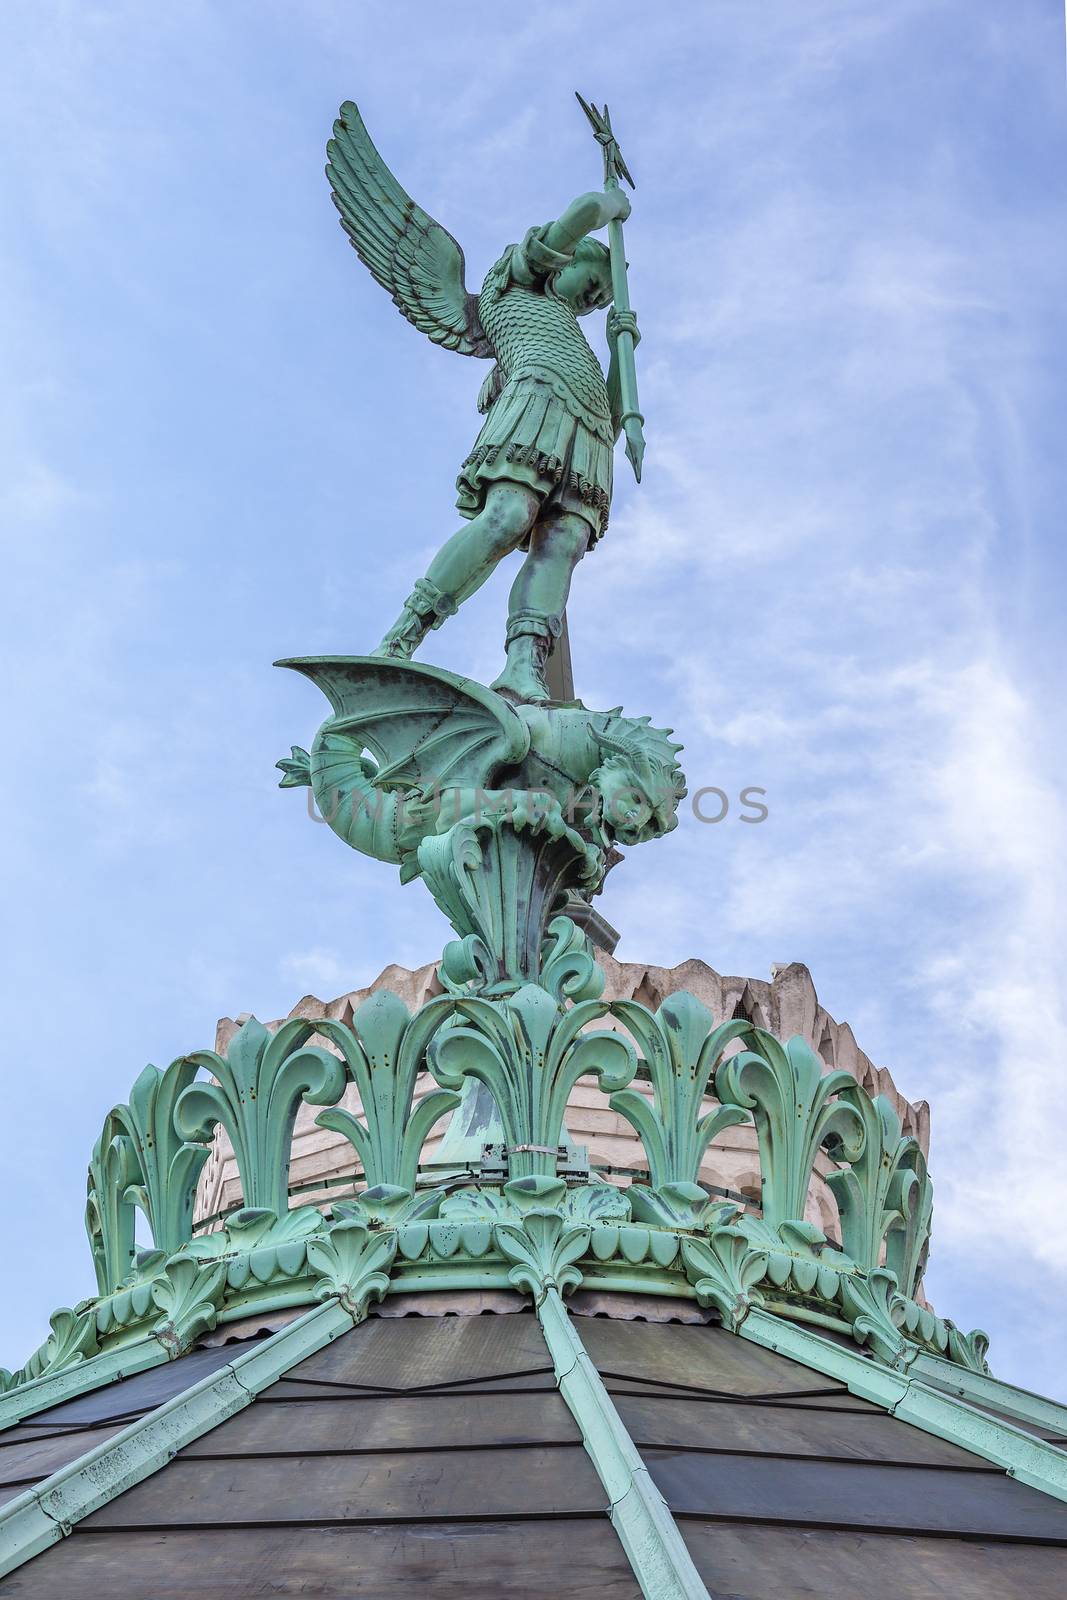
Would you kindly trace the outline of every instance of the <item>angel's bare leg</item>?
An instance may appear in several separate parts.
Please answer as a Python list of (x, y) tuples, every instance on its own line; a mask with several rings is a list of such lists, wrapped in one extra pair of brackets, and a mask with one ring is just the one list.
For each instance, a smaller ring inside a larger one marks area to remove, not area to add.
[(588, 548), (590, 529), (584, 519), (572, 513), (562, 512), (538, 522), (532, 531), (529, 553), (514, 582), (509, 599), (509, 615), (506, 639), (508, 665), (492, 686), (525, 701), (541, 701), (550, 698), (544, 675), (545, 667), (554, 640), (558, 637), (575, 567)]
[(539, 507), (538, 495), (523, 485), (502, 481), (490, 484), (482, 510), (446, 542), (431, 563), (425, 577), (418, 580), (395, 625), (385, 634), (374, 655), (408, 660), (431, 628), (436, 628), (484, 583), (500, 559), (521, 545), (536, 518)]

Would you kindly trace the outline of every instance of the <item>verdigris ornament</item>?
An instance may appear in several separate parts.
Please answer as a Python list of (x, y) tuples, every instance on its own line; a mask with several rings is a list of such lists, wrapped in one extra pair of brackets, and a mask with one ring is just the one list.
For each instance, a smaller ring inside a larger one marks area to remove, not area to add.
[(616, 710), (598, 713), (580, 706), (513, 705), (501, 694), (439, 668), (372, 658), (321, 658), (284, 660), (321, 687), (334, 708), (307, 753), (295, 746), (291, 757), (279, 763), (282, 788), (310, 784), (323, 818), (344, 841), (362, 853), (398, 865), (403, 883), (420, 875), (459, 937), (445, 950), (441, 979), (451, 991), (507, 994), (535, 981), (562, 999), (587, 999), (599, 994), (604, 982), (582, 933), (561, 913), (571, 894), (587, 899), (601, 887), (615, 845), (634, 846), (672, 831), (685, 785), (670, 732)]
[(867, 1274), (849, 1273), (841, 1277), (841, 1297), (846, 1318), (851, 1322), (854, 1337), (859, 1343), (869, 1345), (876, 1356), (890, 1365), (905, 1366), (915, 1355), (915, 1347), (907, 1343), (899, 1330), (903, 1319), (903, 1302), (898, 1290), (896, 1275), (884, 1268), (877, 1268)]
[(378, 1184), (362, 1190), (355, 1199), (335, 1202), (331, 1208), (333, 1220), (358, 1220), (373, 1228), (389, 1227), (395, 1228), (406, 1222), (436, 1218), (447, 1191), (444, 1187), (416, 1191), (389, 1184)]
[(145, 1067), (130, 1090), (129, 1103), (117, 1106), (112, 1115), (131, 1141), (137, 1174), (127, 1193), (146, 1218), (156, 1248), (169, 1254), (176, 1252), (191, 1238), (194, 1200), (197, 1183), (209, 1153), (205, 1146), (182, 1141), (175, 1128), (174, 1113), (178, 1097), (196, 1078), (197, 1064), (181, 1057), (163, 1071), (151, 1065)]
[(24, 1382), (62, 1371), (79, 1364), (95, 1353), (97, 1346), (96, 1320), (92, 1305), (84, 1302), (74, 1308), (60, 1308), (49, 1318), (51, 1332), (42, 1345), (29, 1359), (16, 1376), (18, 1381)]
[(916, 1142), (912, 1141), (900, 1163), (894, 1196), (901, 1220), (892, 1222), (886, 1237), (886, 1264), (896, 1275), (903, 1293), (911, 1298), (916, 1295), (924, 1273), (929, 1250), (933, 1209), (933, 1187), (928, 1172), (925, 1156)]
[(903, 1192), (908, 1177), (914, 1178), (911, 1163), (922, 1154), (915, 1138), (902, 1136), (900, 1119), (888, 1099), (881, 1094), (872, 1100), (857, 1084), (843, 1088), (840, 1098), (855, 1108), (863, 1129), (862, 1149), (852, 1155), (850, 1166), (827, 1175), (827, 1182), (837, 1202), (844, 1250), (864, 1271), (871, 1272), (882, 1263), (885, 1240), (892, 1226), (904, 1227)]
[[(407, 195), (373, 146), (356, 105), (346, 101), (335, 124), (327, 172), (343, 227), (361, 259), (407, 319), (439, 345), (466, 355), (496, 360), (477, 400), (485, 422), (459, 473), (457, 504), (468, 524), (446, 542), (416, 585), (377, 653), (403, 661), (483, 583), (503, 556), (522, 549), (527, 558), (511, 591), (506, 639), (507, 665), (494, 686), (517, 700), (547, 700), (544, 664), (559, 634), (573, 569), (606, 530), (611, 497), (613, 445), (621, 430), (638, 479), (644, 446), (632, 353), (640, 335), (626, 295), (626, 264), (621, 227), (631, 208), (619, 185), (620, 176), (631, 182), (605, 116), (596, 131), (605, 155), (605, 192), (581, 194), (551, 223), (529, 228), (520, 242), (508, 245), (475, 297), (465, 289), (463, 253), (454, 238)], [(607, 324), (611, 361), (606, 377), (577, 319), (612, 303), (618, 303)], [(607, 226), (611, 229), (610, 249), (587, 236)]]
[(554, 1209), (539, 1207), (526, 1211), (517, 1222), (498, 1222), (493, 1228), (493, 1240), (500, 1253), (513, 1264), (508, 1273), (509, 1280), (517, 1288), (531, 1294), (537, 1305), (551, 1289), (561, 1296), (581, 1282), (582, 1272), (575, 1263), (588, 1251), (591, 1230), (589, 1225), (571, 1222)]
[(980, 1374), (988, 1374), (990, 1370), (986, 1357), (989, 1345), (989, 1335), (980, 1329), (975, 1329), (966, 1335), (950, 1319), (946, 1318), (944, 1324), (948, 1331), (948, 1357), (958, 1364)]
[(732, 1020), (715, 1027), (710, 1012), (692, 995), (682, 990), (666, 999), (655, 1014), (634, 1000), (614, 1003), (610, 1010), (635, 1039), (646, 1062), (653, 1089), (652, 1099), (631, 1087), (613, 1095), (609, 1103), (638, 1132), (649, 1164), (651, 1191), (635, 1183), (630, 1191), (636, 1214), (643, 1220), (670, 1225), (694, 1226), (708, 1199), (695, 1183), (708, 1145), (726, 1128), (750, 1121), (749, 1110), (733, 1106), (719, 1106), (701, 1116), (703, 1099), (709, 1093), (709, 1083), (728, 1043), (752, 1031), (748, 1021)]
[(336, 1296), (344, 1308), (357, 1321), (362, 1318), (371, 1298), (381, 1300), (388, 1288), (390, 1267), (396, 1254), (397, 1236), (395, 1231), (372, 1231), (361, 1221), (353, 1219), (336, 1223), (325, 1237), (311, 1240), (307, 1248), (308, 1263), (317, 1276), (316, 1298), (325, 1299)]
[(467, 1075), (481, 1081), (493, 1096), (505, 1132), (509, 1173), (513, 1179), (537, 1176), (554, 1177), (567, 1100), (577, 1080), (585, 1074), (595, 1074), (604, 1090), (622, 1089), (631, 1079), (637, 1065), (632, 1047), (621, 1035), (604, 1031), (583, 1033), (583, 1029), (606, 1014), (606, 1007), (596, 1002), (582, 1002), (564, 1013), (546, 991), (530, 984), (503, 1002), (473, 998), (458, 1001), (457, 1009), (466, 1025), (444, 1031), (428, 1051), (431, 1069), (442, 1086), (457, 1090)]
[(736, 1332), (752, 1308), (762, 1305), (762, 1297), (754, 1287), (763, 1277), (768, 1263), (768, 1252), (752, 1246), (747, 1235), (730, 1221), (730, 1212), (736, 1218), (736, 1208), (723, 1207), (720, 1220), (708, 1227), (706, 1233), (681, 1239), (681, 1251), (684, 1267), (700, 1304), (715, 1306), (724, 1325)]
[(151, 1298), (163, 1315), (153, 1327), (153, 1333), (167, 1349), (172, 1360), (186, 1353), (200, 1335), (214, 1328), (225, 1285), (226, 1267), (220, 1262), (203, 1263), (189, 1255), (177, 1254), (167, 1262), (164, 1273), (151, 1283)]
[(285, 1023), (273, 1034), (253, 1018), (241, 1027), (230, 1042), (225, 1057), (213, 1051), (194, 1052), (187, 1058), (195, 1067), (209, 1070), (216, 1082), (193, 1082), (178, 1096), (174, 1120), (180, 1137), (190, 1142), (207, 1143), (217, 1124), (222, 1123), (233, 1147), (246, 1207), (269, 1209), (281, 1217), (288, 1209), (288, 1180), (293, 1128), (300, 1102), (332, 1106), (343, 1096), (346, 1079), (344, 1063), (330, 1052), (304, 1044), (315, 1028), (298, 1018)]
[(184, 1253), (195, 1255), (200, 1260), (246, 1254), (265, 1248), (278, 1249), (302, 1240), (314, 1232), (323, 1230), (327, 1225), (322, 1213), (315, 1207), (307, 1205), (277, 1214), (273, 1209), (261, 1207), (244, 1207), (229, 1214), (222, 1228), (212, 1232), (198, 1234), (185, 1248)]
[(751, 1112), (755, 1124), (760, 1155), (763, 1222), (772, 1229), (803, 1219), (810, 1180), (819, 1149), (828, 1145), (848, 1160), (863, 1150), (863, 1123), (853, 1104), (833, 1098), (856, 1082), (844, 1069), (823, 1074), (821, 1060), (799, 1035), (782, 1044), (763, 1029), (752, 1029), (754, 1049), (740, 1052), (722, 1063), (716, 1072), (716, 1091), (721, 1102)]
[(131, 1191), (139, 1175), (135, 1147), (112, 1111), (107, 1116), (100, 1136), (93, 1148), (88, 1170), (85, 1224), (90, 1243), (99, 1293), (111, 1293), (123, 1281), (133, 1264), (135, 1252), (135, 1209)]
[(387, 991), (377, 991), (356, 1010), (351, 1027), (328, 1020), (316, 1024), (320, 1034), (336, 1045), (361, 1096), (362, 1120), (340, 1106), (323, 1112), (315, 1119), (318, 1125), (342, 1133), (352, 1144), (369, 1187), (387, 1185), (405, 1191), (414, 1191), (422, 1146), (436, 1122), (459, 1104), (459, 1094), (437, 1088), (424, 1096), (413, 1110), (416, 1079), (426, 1069), (425, 1054), (429, 1041), (454, 1007), (446, 997), (430, 1001), (413, 1018), (402, 1001)]
[(480, 1188), (465, 1188), (454, 1191), (440, 1202), (441, 1220), (452, 1222), (511, 1220), (532, 1210), (547, 1207), (555, 1209), (570, 1222), (588, 1224), (628, 1222), (631, 1215), (628, 1193), (604, 1181), (581, 1184), (569, 1188), (564, 1180), (539, 1174), (509, 1181), (499, 1190)]

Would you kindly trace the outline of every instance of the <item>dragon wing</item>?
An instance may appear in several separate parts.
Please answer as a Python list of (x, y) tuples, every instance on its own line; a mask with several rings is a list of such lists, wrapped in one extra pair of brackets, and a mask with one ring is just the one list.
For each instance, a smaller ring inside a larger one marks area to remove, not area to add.
[(439, 668), (368, 657), (288, 658), (275, 664), (297, 670), (317, 684), (331, 702), (335, 714), (328, 725), (331, 732), (345, 734), (370, 751), (380, 765), (370, 778), (377, 787), (401, 790), (487, 786), (498, 769), (520, 762), (529, 749), (530, 735), (525, 723), (502, 697), (476, 683)]
[(476, 298), (465, 290), (463, 253), (457, 241), (410, 198), (391, 173), (372, 142), (355, 103), (346, 100), (334, 125), (334, 136), (327, 145), (329, 160), (326, 171), (343, 227), (358, 255), (406, 318), (437, 343), (463, 354), (485, 357), (494, 355), (478, 319)]

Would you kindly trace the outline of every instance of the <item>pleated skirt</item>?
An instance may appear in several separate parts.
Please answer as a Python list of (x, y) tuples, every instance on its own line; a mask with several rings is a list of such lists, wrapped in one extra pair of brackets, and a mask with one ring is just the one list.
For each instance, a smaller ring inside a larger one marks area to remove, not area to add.
[(602, 536), (607, 526), (612, 486), (613, 445), (573, 412), (561, 394), (567, 390), (550, 380), (526, 376), (510, 380), (494, 403), (457, 479), (457, 509), (468, 518), (477, 515), (484, 505), (487, 488), (492, 482), (511, 481), (531, 487), (541, 499), (542, 515), (556, 510), (574, 512), (590, 525), (593, 543)]

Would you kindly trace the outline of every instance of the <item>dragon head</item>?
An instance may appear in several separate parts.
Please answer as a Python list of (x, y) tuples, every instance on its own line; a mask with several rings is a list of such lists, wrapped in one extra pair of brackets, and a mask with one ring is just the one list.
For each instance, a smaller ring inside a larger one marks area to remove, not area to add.
[(623, 845), (634, 845), (665, 834), (677, 826), (677, 806), (687, 792), (684, 774), (676, 756), (683, 747), (670, 739), (671, 731), (653, 727), (649, 718), (626, 718), (618, 707), (594, 720), (594, 732), (600, 752), (600, 762), (588, 781), (600, 800), (600, 826), (605, 835)]

